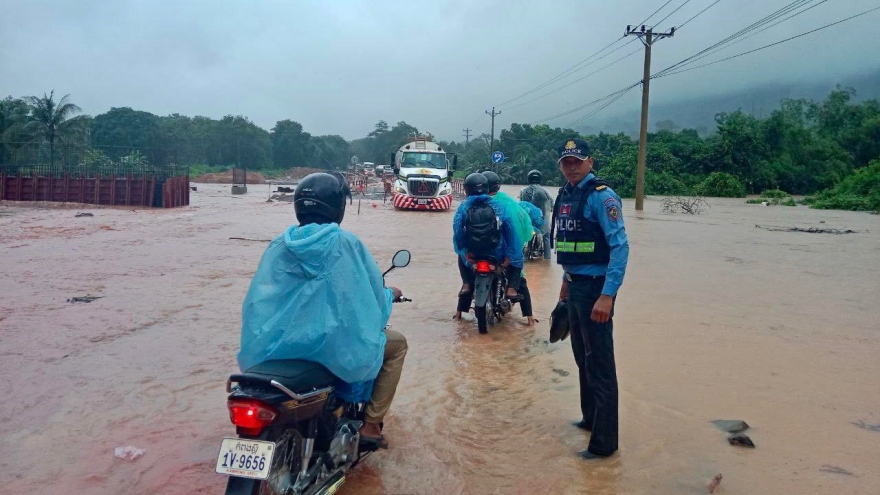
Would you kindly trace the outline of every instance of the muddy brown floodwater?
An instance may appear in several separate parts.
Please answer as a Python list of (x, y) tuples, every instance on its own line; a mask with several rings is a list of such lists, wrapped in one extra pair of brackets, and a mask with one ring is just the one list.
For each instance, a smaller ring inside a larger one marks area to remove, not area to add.
[[(398, 212), (377, 200), (350, 206), (343, 225), (360, 236), (383, 267), (399, 247), (413, 251), (412, 265), (388, 275), (414, 302), (395, 306), (391, 324), (410, 339), (405, 371), (386, 429), (393, 449), (375, 454), (353, 472), (341, 494), (700, 494), (715, 474), (724, 474), (718, 494), (878, 494), (880, 485), (880, 215), (743, 204), (744, 200), (712, 200), (708, 215), (661, 215), (659, 201), (650, 197), (641, 216), (627, 200), (624, 211), (631, 245), (630, 265), (618, 301), (615, 331), (620, 387), (621, 451), (611, 459), (587, 464), (574, 455), (589, 438), (570, 424), (578, 417), (577, 376), (569, 342), (548, 344), (548, 314), (555, 304), (561, 272), (554, 262), (531, 262), (525, 267), (540, 324), (530, 329), (518, 314), (480, 336), (473, 321), (451, 321), (459, 282), (450, 240), (452, 212)], [(231, 197), (228, 185), (200, 185), (189, 207), (170, 210), (99, 209), (80, 204), (72, 209), (5, 203), (0, 206), (0, 295), (0, 374), (4, 379), (0, 417), (0, 492), (7, 494), (166, 494), (223, 493), (226, 478), (212, 472), (221, 437), (235, 433), (225, 410), (225, 379), (236, 367), (241, 301), (266, 243), (228, 238), (270, 239), (295, 220), (291, 203), (267, 203), (268, 186), (250, 186), (248, 195)], [(733, 448), (710, 420), (744, 419), (757, 449)], [(755, 226), (854, 229), (856, 234), (834, 235), (770, 231)], [(114, 458), (115, 447), (146, 448), (146, 455), (133, 461)], [(67, 303), (68, 297), (102, 296), (90, 303)], [(91, 211), (95, 216), (74, 218), (76, 211)]]

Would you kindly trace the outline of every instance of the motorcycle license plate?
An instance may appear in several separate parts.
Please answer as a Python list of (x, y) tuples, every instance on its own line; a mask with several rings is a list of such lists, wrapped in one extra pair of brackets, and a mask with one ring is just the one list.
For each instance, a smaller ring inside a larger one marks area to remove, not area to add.
[(232, 476), (264, 480), (268, 477), (275, 448), (274, 442), (247, 440), (236, 438), (224, 438), (221, 444), (215, 471), (217, 473)]
[(428, 204), (428, 200), (426, 199), (419, 199), (418, 201), (417, 199), (417, 204), (420, 205), (426, 205)]

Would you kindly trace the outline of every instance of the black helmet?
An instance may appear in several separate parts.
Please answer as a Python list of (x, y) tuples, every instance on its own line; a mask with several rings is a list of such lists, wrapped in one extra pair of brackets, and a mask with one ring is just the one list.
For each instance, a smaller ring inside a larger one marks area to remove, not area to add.
[(487, 178), (482, 173), (471, 173), (466, 178), (464, 182), (464, 186), (467, 196), (473, 196), (483, 194), (487, 194), (489, 189), (488, 185), (489, 183)]
[(500, 189), (501, 183), (501, 179), (499, 175), (492, 171), (486, 171), (482, 173), (488, 180), (488, 188), (490, 194), (498, 192)]
[(542, 174), (538, 170), (534, 170), (529, 171), (527, 175), (528, 183), (531, 184), (540, 184), (542, 179)]
[(301, 225), (312, 223), (341, 223), (345, 210), (345, 199), (350, 193), (346, 194), (347, 183), (328, 173), (313, 173), (300, 180), (294, 193), (294, 206), (297, 219)]

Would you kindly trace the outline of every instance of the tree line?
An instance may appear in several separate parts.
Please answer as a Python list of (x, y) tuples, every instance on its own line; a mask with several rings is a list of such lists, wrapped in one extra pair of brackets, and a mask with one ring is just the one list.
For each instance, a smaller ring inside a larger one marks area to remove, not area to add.
[[(694, 129), (677, 129), (672, 121), (658, 123), (659, 132), (648, 133), (645, 183), (647, 195), (665, 195), (698, 194), (739, 197), (779, 189), (795, 195), (808, 195), (832, 187), (880, 156), (880, 102), (873, 100), (854, 102), (855, 90), (838, 88), (821, 101), (798, 99), (783, 100), (778, 108), (765, 118), (758, 118), (741, 111), (717, 114), (715, 132), (703, 137)], [(562, 179), (557, 167), (555, 148), (567, 138), (578, 135), (576, 131), (542, 125), (515, 124), (501, 131), (495, 147), (506, 155), (498, 171), (508, 183), (525, 183), (528, 170), (539, 169), (551, 184), (561, 184)], [(592, 146), (596, 172), (607, 179), (623, 197), (634, 196), (639, 140), (624, 134), (579, 135)], [(484, 138), (468, 143), (451, 143), (447, 146), (460, 154), (460, 163), (466, 163), (468, 171), (487, 167), (488, 140)]]
[[(658, 131), (648, 134), (645, 184), (647, 195), (699, 195), (736, 197), (778, 190), (797, 195), (809, 195), (838, 186), (880, 196), (880, 178), (872, 183), (871, 160), (880, 160), (880, 102), (875, 99), (855, 102), (855, 90), (838, 88), (822, 100), (788, 99), (766, 117), (759, 118), (741, 111), (717, 114), (715, 130), (707, 135), (692, 129), (680, 129), (671, 121), (659, 122)], [(387, 164), (397, 148), (421, 134), (418, 128), (402, 121), (392, 125), (381, 119), (364, 138), (347, 141), (339, 135), (311, 136), (299, 123), (289, 119), (281, 120), (268, 132), (244, 117), (228, 115), (218, 120), (202, 116), (190, 117), (177, 114), (160, 116), (122, 106), (93, 117), (76, 114), (81, 110), (65, 96), (57, 101), (53, 94), (0, 100), (0, 164), (10, 160), (18, 148), (37, 142), (52, 149), (63, 146), (96, 148), (112, 156), (115, 150), (162, 148), (173, 150), (176, 162), (184, 165), (241, 166), (254, 170), (276, 170), (302, 166), (345, 170), (353, 161)], [(497, 170), (506, 183), (525, 183), (528, 170), (541, 170), (549, 186), (562, 183), (556, 162), (556, 149), (564, 140), (578, 135), (592, 146), (596, 172), (607, 179), (622, 197), (634, 196), (638, 148), (638, 140), (623, 133), (582, 135), (572, 129), (515, 123), (501, 131), (493, 146), (507, 157)], [(465, 143), (439, 141), (445, 149), (459, 156), (459, 176), (489, 167), (491, 137), (484, 134)], [(858, 175), (859, 187), (844, 180)]]

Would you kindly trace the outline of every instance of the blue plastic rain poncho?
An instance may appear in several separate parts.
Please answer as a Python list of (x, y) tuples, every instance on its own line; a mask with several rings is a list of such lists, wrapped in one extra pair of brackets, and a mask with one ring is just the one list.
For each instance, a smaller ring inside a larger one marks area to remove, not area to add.
[(495, 201), (489, 195), (475, 195), (467, 198), (461, 203), (456, 211), (453, 222), (453, 248), (457, 255), (469, 266), (466, 258), (465, 237), (465, 231), (464, 226), (467, 212), (475, 203), (488, 202), (495, 212), (496, 216), (501, 220), (501, 239), (495, 253), (495, 257), (500, 260), (508, 257), (511, 265), (519, 268), (523, 267), (523, 260), (522, 247), (514, 227), (514, 220), (502, 204)]
[(520, 249), (524, 246), (531, 240), (533, 232), (532, 222), (527, 212), (520, 207), (518, 200), (501, 191), (499, 191), (492, 196), (493, 200), (503, 206), (513, 221), (514, 228), (517, 236), (521, 244)]
[(539, 208), (530, 202), (526, 201), (520, 201), (519, 204), (522, 209), (528, 213), (533, 230), (538, 233), (541, 234), (544, 224), (543, 213)]
[(243, 323), (238, 361), (241, 371), (268, 359), (302, 359), (320, 363), (343, 381), (351, 383), (371, 380), (376, 377), (382, 364), (386, 339), (384, 328), (390, 316), (393, 297), (391, 289), (386, 289), (378, 266), (363, 243), (355, 235), (341, 229), (338, 224), (309, 224), (304, 226), (293, 226), (270, 243), (253, 278), (242, 308)]

